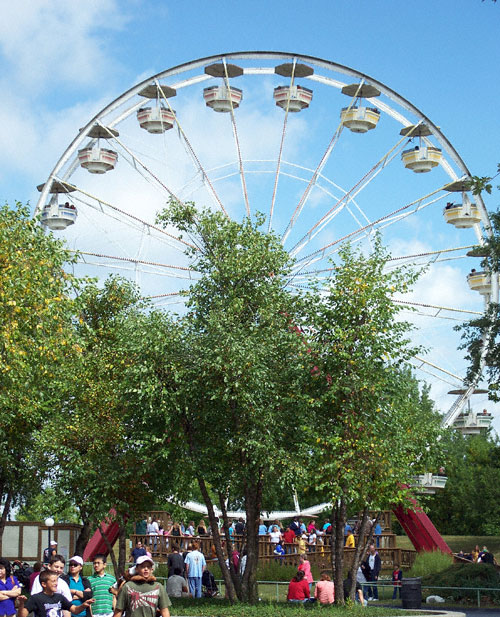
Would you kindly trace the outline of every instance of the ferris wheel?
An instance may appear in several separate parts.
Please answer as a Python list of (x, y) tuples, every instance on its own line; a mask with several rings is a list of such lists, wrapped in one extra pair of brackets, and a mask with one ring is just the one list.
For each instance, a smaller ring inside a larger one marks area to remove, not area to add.
[(498, 298), (498, 279), (479, 269), (479, 259), (469, 253), (492, 234), (487, 212), (481, 197), (469, 194), (466, 182), (471, 174), (458, 153), (435, 123), (393, 89), (359, 71), (324, 59), (299, 54), (275, 52), (237, 52), (201, 58), (160, 72), (128, 89), (88, 121), (68, 146), (42, 185), (35, 212), (45, 227), (61, 235), (80, 256), (74, 272), (103, 278), (114, 272), (132, 279), (156, 306), (179, 309), (183, 301), (179, 293), (200, 277), (184, 253), (190, 244), (174, 228), (164, 229), (155, 224), (155, 216), (171, 198), (217, 209), (237, 221), (261, 211), (266, 215), (265, 230), (274, 230), (295, 261), (288, 287), (298, 294), (316, 279), (327, 285), (340, 246), (348, 241), (368, 251), (377, 232), (391, 253), (388, 268), (406, 264), (426, 269), (412, 293), (394, 300), (412, 309), (406, 317), (416, 324), (416, 340), (428, 351), (412, 361), (416, 372), (432, 384), (432, 396), (445, 411), (444, 424), (448, 427), (463, 417), (471, 395), (478, 391), (479, 373), (474, 383), (464, 387), (465, 362), (458, 351), (459, 337), (452, 326), (483, 313), (486, 304)]

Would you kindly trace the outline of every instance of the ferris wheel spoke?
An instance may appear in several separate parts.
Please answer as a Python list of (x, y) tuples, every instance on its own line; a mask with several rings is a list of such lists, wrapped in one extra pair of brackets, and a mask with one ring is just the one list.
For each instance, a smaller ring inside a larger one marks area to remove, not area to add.
[[(441, 249), (434, 251), (429, 251), (415, 254), (398, 256), (392, 257), (392, 256), (387, 259), (387, 262), (403, 261), (426, 257), (438, 257), (444, 254), (476, 248), (476, 245), (467, 245), (463, 246)], [(460, 256), (460, 258), (467, 256), (465, 254), (464, 256)]]
[(70, 188), (95, 201), (96, 205), (75, 197), (79, 202), (96, 210), (103, 212), (107, 209), (120, 215), (113, 217), (124, 223), (124, 219), (130, 222), (139, 223), (141, 227), (158, 233), (190, 248), (197, 250), (195, 245), (188, 242), (177, 236), (175, 236), (164, 229), (146, 221), (135, 215), (120, 208), (97, 196), (70, 182), (64, 181), (64, 184)]
[(463, 383), (462, 381), (452, 381), (448, 379), (443, 375), (431, 370), (427, 367), (425, 362), (421, 362), (409, 361), (410, 366), (422, 372), (432, 376), (440, 382), (448, 385), (455, 388)]
[(421, 317), (430, 318), (443, 321), (452, 321), (458, 324), (463, 323), (463, 319), (458, 318), (456, 317), (452, 317), (439, 314), (430, 314), (416, 309), (416, 310), (412, 311), (408, 311), (402, 310), (400, 314), (404, 315), (413, 316), (417, 316)]
[(422, 364), (424, 364), (444, 374), (457, 380), (457, 382), (462, 383), (464, 378), (451, 372), (439, 366), (438, 365), (418, 356), (414, 356), (415, 360), (416, 361)]
[(190, 273), (198, 272), (192, 268), (184, 266), (174, 265), (157, 262), (142, 260), (129, 257), (122, 257), (85, 251), (77, 251), (79, 255), (95, 257), (107, 259), (115, 261), (128, 262), (130, 263), (155, 267), (160, 269), (177, 270), (188, 273), (190, 279)]
[[(353, 231), (338, 239), (327, 244), (306, 256), (297, 260), (295, 266), (301, 268), (301, 264), (309, 264), (314, 258), (322, 259), (333, 253), (334, 251), (329, 252), (328, 250), (346, 241), (361, 235), (366, 235), (375, 229), (383, 228), (382, 223), (390, 224), (398, 221), (404, 216), (409, 216), (436, 202), (443, 198), (442, 196), (428, 202), (423, 201), (437, 194), (444, 188), (440, 187), (432, 192), (393, 211), (377, 219), (371, 223)], [(409, 208), (416, 205), (415, 209), (407, 212)]]
[[(250, 217), (250, 208), (243, 164), (240, 143), (238, 135), (235, 115), (233, 101), (231, 96), (229, 96), (230, 108), (230, 114), (233, 133), (238, 159), (239, 171), (240, 178), (247, 216)], [(230, 92), (229, 78), (226, 59), (225, 56), (222, 61), (224, 69), (224, 80), (227, 91)]]
[(369, 171), (365, 173), (359, 181), (337, 201), (329, 211), (317, 222), (306, 233), (294, 246), (289, 252), (293, 255), (298, 254), (328, 223), (333, 217), (338, 209), (342, 208), (346, 205), (353, 199), (390, 163), (399, 152), (407, 138), (405, 136), (397, 142), (394, 146), (375, 163)]
[(290, 81), (290, 85), (288, 91), (284, 118), (276, 167), (270, 210), (269, 214), (268, 233), (271, 231), (276, 197), (280, 173), (283, 150), (290, 107), (290, 103), (294, 81), (297, 59), (293, 58)]
[(186, 274), (171, 272), (161, 271), (157, 268), (147, 268), (139, 267), (141, 264), (141, 260), (122, 260), (118, 257), (111, 257), (101, 261), (97, 259), (89, 259), (84, 256), (78, 259), (78, 264), (108, 271), (113, 270), (143, 275), (153, 275), (156, 277), (162, 277), (173, 280), (192, 281), (196, 281), (196, 279)]
[[(123, 141), (117, 136), (111, 134), (114, 141), (129, 155), (130, 159), (123, 157), (132, 167), (146, 179), (150, 178), (154, 180), (157, 185), (167, 192), (169, 196), (177, 201), (181, 201), (171, 189), (150, 169), (148, 165), (141, 160), (138, 155), (125, 145)], [(110, 130), (109, 129), (99, 122), (100, 126), (104, 129)], [(147, 175), (142, 174), (143, 170)]]
[[(341, 120), (338, 125), (322, 157), (319, 162), (317, 167), (313, 173), (309, 182), (295, 209), (282, 237), (282, 243), (285, 243), (291, 231), (302, 211), (309, 198), (312, 189), (316, 184), (318, 178), (325, 166), (332, 153), (335, 146), (341, 134), (344, 127), (342, 120)], [(363, 85), (364, 81), (363, 78), (358, 86), (357, 90), (352, 98), (347, 110), (349, 111), (354, 106), (359, 92)]]
[(185, 132), (183, 127), (180, 122), (178, 117), (171, 106), (168, 98), (166, 97), (162, 87), (158, 80), (155, 80), (155, 84), (164, 97), (170, 111), (174, 114), (175, 122), (178, 128), (178, 130), (196, 167), (201, 174), (205, 183), (209, 188), (210, 192), (216, 203), (221, 209), (227, 218), (229, 218), (229, 216), (209, 177)]
[(301, 197), (282, 236), (282, 244), (286, 244), (285, 243), (308, 199), (312, 189), (316, 184), (319, 175), (325, 166), (337, 143), (343, 128), (342, 122), (340, 123), (334, 133), (316, 169), (313, 173), (304, 192)]

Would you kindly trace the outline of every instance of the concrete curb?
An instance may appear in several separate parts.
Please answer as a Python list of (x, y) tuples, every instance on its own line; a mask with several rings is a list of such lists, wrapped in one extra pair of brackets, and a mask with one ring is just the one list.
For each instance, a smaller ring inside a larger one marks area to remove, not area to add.
[(428, 609), (428, 610), (421, 608), (419, 609), (408, 609), (400, 615), (396, 615), (396, 617), (408, 617), (408, 615), (412, 615), (412, 617), (419, 617), (420, 614), (425, 617), (429, 615), (436, 615), (436, 617), (466, 617), (466, 614), (461, 611), (443, 611)]

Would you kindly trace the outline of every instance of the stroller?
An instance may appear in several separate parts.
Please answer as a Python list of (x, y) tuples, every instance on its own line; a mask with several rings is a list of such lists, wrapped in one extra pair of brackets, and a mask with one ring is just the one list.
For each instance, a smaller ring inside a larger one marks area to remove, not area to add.
[(215, 582), (215, 579), (213, 575), (209, 570), (204, 570), (202, 577), (203, 597), (210, 598), (216, 597), (219, 593), (218, 587)]

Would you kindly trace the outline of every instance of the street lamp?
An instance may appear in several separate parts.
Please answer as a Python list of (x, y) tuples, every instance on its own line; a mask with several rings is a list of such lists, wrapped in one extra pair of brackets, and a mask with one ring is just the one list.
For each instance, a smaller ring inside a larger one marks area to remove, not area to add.
[(48, 546), (49, 560), (50, 562), (51, 552), (51, 529), (54, 525), (55, 521), (52, 517), (49, 517), (45, 519), (45, 525), (47, 526), (48, 530)]

